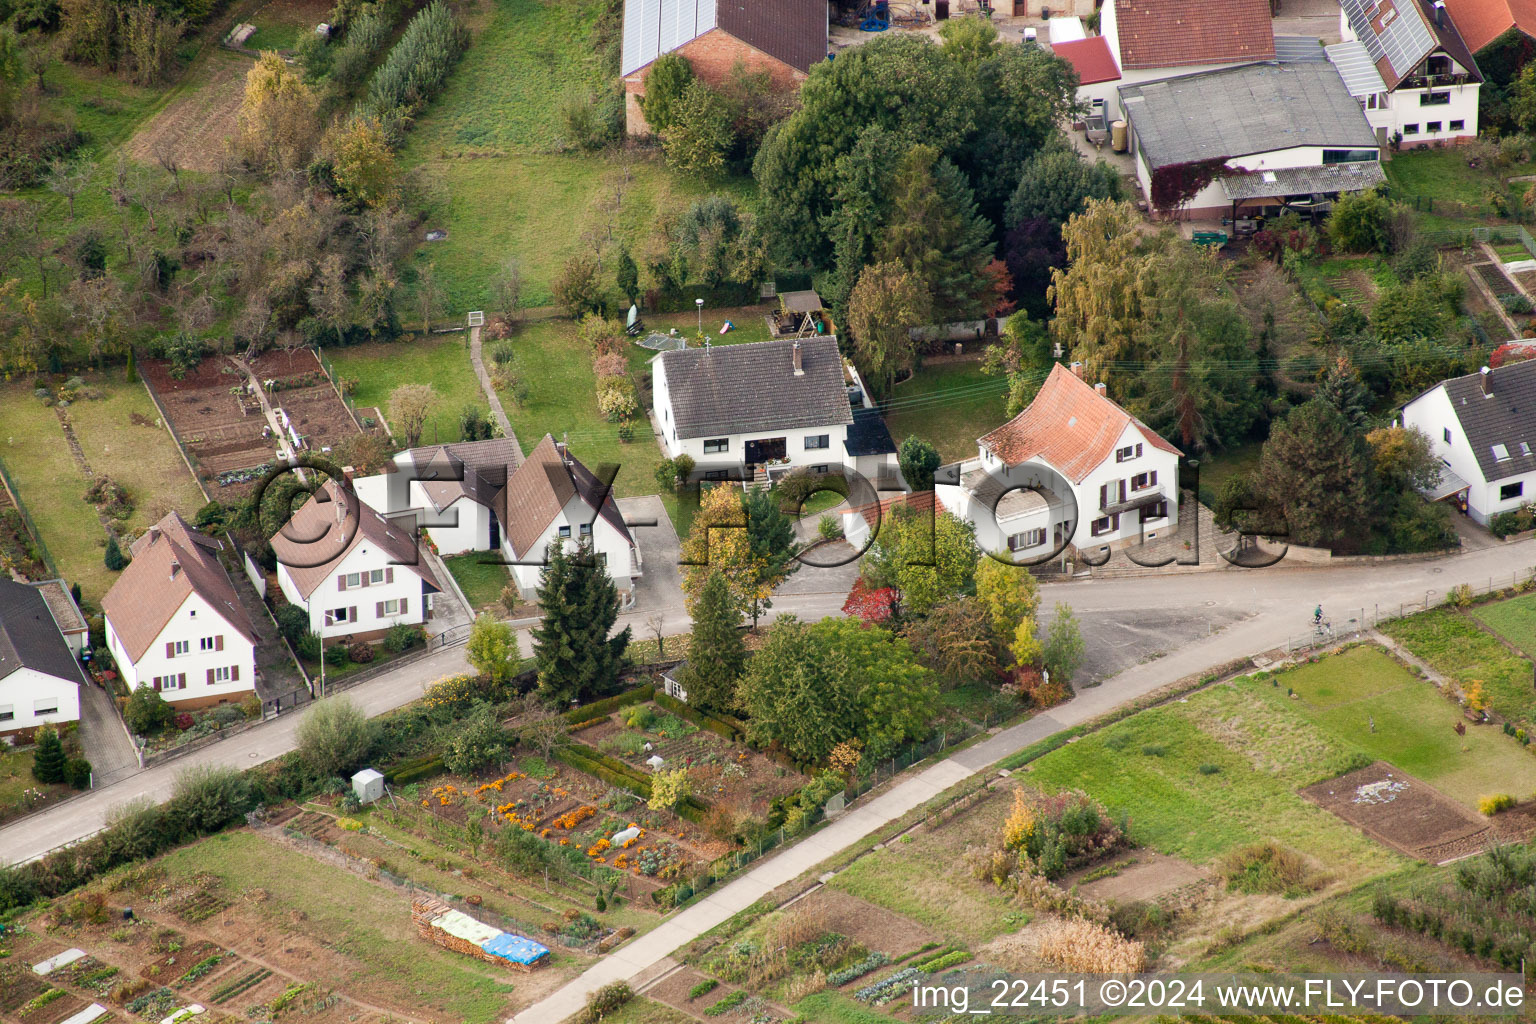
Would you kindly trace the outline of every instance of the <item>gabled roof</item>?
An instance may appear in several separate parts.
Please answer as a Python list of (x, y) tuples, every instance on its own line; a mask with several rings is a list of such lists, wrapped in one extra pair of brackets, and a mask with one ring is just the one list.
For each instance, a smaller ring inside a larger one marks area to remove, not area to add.
[(83, 673), (62, 635), (42, 593), (28, 584), (0, 577), (0, 681), (24, 667), (78, 684), (84, 681)]
[(498, 512), (505, 527), (507, 539), (517, 558), (541, 557), (543, 552), (531, 551), (554, 520), (574, 497), (579, 497), (593, 514), (599, 514), (633, 547), (635, 542), (626, 525), (611, 492), (597, 477), (546, 434), (508, 481), (504, 494), (504, 506)]
[(1114, 448), (1128, 426), (1134, 425), (1149, 444), (1175, 455), (1183, 453), (1108, 398), (1100, 394), (1069, 369), (1057, 363), (1031, 404), (1013, 419), (980, 438), (979, 445), (1011, 467), (1038, 457), (1074, 483), (1080, 483), (1097, 467), (1113, 455)]
[[(494, 508), (509, 475), (522, 461), (522, 453), (513, 438), (495, 438), (485, 440), (414, 448), (405, 453), (423, 490), (438, 512), (444, 510), (462, 497), (467, 497), (479, 504)], [(399, 471), (397, 462), (390, 465), (393, 470)]]
[(1102, 36), (1092, 36), (1081, 40), (1053, 43), (1051, 48), (1054, 55), (1068, 61), (1078, 73), (1080, 86), (1118, 80), (1122, 76), (1107, 40)]
[(1275, 58), (1269, 0), (1130, 0), (1111, 0), (1115, 5), (1120, 68), (1128, 70), (1229, 63)]
[(1475, 81), (1482, 80), (1471, 51), (1460, 35), (1452, 17), (1440, 18), (1431, 0), (1341, 0), (1341, 7), (1353, 33), (1366, 50), (1389, 90), (1394, 89), (1428, 56), (1438, 50), (1443, 51), (1465, 68)]
[(775, 59), (806, 73), (813, 64), (828, 57), (828, 8), (824, 0), (625, 0), (620, 75), (628, 76), (668, 53), (717, 28)]
[(1483, 394), (1481, 373), (1474, 373), (1444, 381), (1436, 387), (1443, 387), (1486, 482), (1536, 472), (1536, 361), (1521, 361), (1488, 371), (1490, 394)]
[(132, 559), (102, 601), (104, 614), (133, 662), (140, 659), (191, 594), (196, 593), (238, 633), (252, 644), (257, 640), (254, 628), (219, 558), (220, 543), (193, 529), (178, 513), (172, 512), (135, 541), (130, 549)]
[(332, 479), (327, 481), (271, 539), (278, 562), (285, 566), (301, 595), (307, 599), (326, 579), (335, 574), (343, 561), (357, 548), (367, 543), (379, 555), (377, 567), (400, 566), (416, 574), (437, 591), (442, 588), (421, 552), (416, 536), (409, 528), (386, 519)]
[[(656, 357), (664, 369), (676, 435), (680, 439), (851, 424), (853, 419), (836, 338), (818, 337), (797, 341), (783, 340), (662, 352)], [(793, 354), (796, 344), (801, 347), (803, 375), (794, 375)]]
[(1536, 0), (1444, 0), (1455, 25), (1468, 48), (1475, 54), (1513, 27), (1528, 35), (1536, 36)]
[(1362, 109), (1332, 64), (1315, 62), (1287, 63), (1267, 62), (1182, 75), (1165, 79), (1119, 86), (1118, 93), (1149, 169), (1207, 159), (1227, 159), (1305, 146), (1350, 149), (1379, 149), (1376, 137)]
[(844, 445), (847, 454), (854, 457), (884, 455), (897, 452), (897, 447), (879, 410), (861, 407), (853, 411), (853, 422), (848, 429)]

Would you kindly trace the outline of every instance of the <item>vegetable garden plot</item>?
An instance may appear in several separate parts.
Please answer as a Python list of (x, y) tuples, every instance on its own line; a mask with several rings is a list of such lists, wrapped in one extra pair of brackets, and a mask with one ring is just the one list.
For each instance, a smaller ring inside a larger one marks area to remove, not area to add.
[(1388, 846), (1415, 857), (1436, 863), (1482, 849), (1500, 838), (1492, 824), (1415, 778), (1409, 776), (1385, 762), (1377, 761), (1365, 768), (1304, 788), (1300, 794)]

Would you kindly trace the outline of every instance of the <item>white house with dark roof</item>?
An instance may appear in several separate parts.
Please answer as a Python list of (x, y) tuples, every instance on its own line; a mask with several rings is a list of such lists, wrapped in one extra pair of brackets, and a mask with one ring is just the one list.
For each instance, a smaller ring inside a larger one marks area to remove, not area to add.
[(641, 553), (608, 486), (569, 453), (568, 447), (547, 434), (509, 478), (502, 496), (503, 519), (508, 524), (502, 547), (517, 586), (524, 597), (533, 597), (549, 546), (557, 543), (570, 546), (588, 543), (593, 556), (607, 570), (626, 607), (633, 603), (635, 582), (642, 574)]
[(651, 359), (654, 425), (667, 456), (690, 455), (705, 480), (744, 474), (775, 475), (800, 469), (823, 474), (850, 468), (872, 480), (896, 473), (896, 446), (853, 367), (840, 355), (835, 337), (808, 338), (666, 351)]
[(514, 438), (496, 438), (487, 440), (422, 447), (398, 453), (382, 473), (353, 480), (354, 491), (364, 503), (387, 518), (411, 511), (443, 556), (473, 551), (501, 550), (505, 523), (501, 516), (501, 494), (509, 477), (522, 462), (522, 455)]
[(79, 662), (66, 641), (42, 591), (28, 584), (0, 577), (0, 736), (29, 739), (39, 726), (80, 720), (80, 687), (87, 684)]
[(1475, 138), (1478, 131), (1479, 92), (1483, 79), (1472, 52), (1460, 34), (1443, 0), (1341, 0), (1340, 21), (1342, 41), (1326, 48), (1352, 95), (1356, 97), (1383, 146), (1396, 139), (1405, 148)]
[(1072, 546), (1081, 551), (1103, 551), (1173, 533), (1178, 523), (1178, 449), (1106, 396), (1104, 384), (1090, 386), (1080, 377), (1079, 363), (1070, 368), (1057, 364), (1027, 409), (978, 440), (979, 457), (941, 468), (936, 476), (935, 497), (947, 511), (974, 524), (981, 549), (1025, 561), (1039, 560)]
[(1160, 183), (1175, 183), (1203, 165), (1215, 171), (1182, 206), (1193, 215), (1238, 214), (1245, 204), (1262, 206), (1366, 190), (1386, 181), (1380, 163), (1381, 142), (1335, 67), (1324, 61), (1257, 63), (1119, 87), (1118, 93), (1129, 124), (1131, 151), (1142, 191), (1156, 206), (1167, 209)]
[(1443, 381), (1403, 405), (1403, 426), (1418, 429), (1428, 437), (1433, 453), (1442, 465), (1440, 485), (1429, 496), (1434, 499), (1464, 494), (1471, 518), (1486, 526), (1493, 516), (1536, 502), (1536, 361), (1523, 361)]
[(257, 634), (219, 558), (222, 543), (195, 530), (173, 511), (132, 544), (130, 561), (102, 601), (108, 645), (125, 683), (131, 688), (150, 685), (164, 698), (184, 710), (239, 700), (256, 687), (255, 643)]
[(346, 637), (356, 640), (379, 640), (393, 625), (422, 625), (431, 618), (433, 596), (443, 590), (420, 545), (412, 518), (392, 522), (361, 501), (355, 493), (333, 480), (326, 482), (270, 540), (278, 561), (278, 585), (289, 602), (307, 609), (311, 629), (325, 638)]

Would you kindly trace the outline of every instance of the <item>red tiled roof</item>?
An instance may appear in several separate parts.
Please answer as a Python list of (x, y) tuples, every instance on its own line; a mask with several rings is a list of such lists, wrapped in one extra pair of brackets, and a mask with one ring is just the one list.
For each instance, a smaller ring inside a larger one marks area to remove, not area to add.
[(1148, 443), (1178, 456), (1183, 453), (1065, 367), (1057, 363), (1031, 404), (1013, 419), (980, 438), (978, 443), (1011, 467), (1038, 457), (1077, 484), (1114, 453), (1113, 449), (1129, 425), (1134, 424)]
[(1111, 0), (1115, 3), (1121, 69), (1145, 69), (1274, 59), (1276, 55), (1268, 0), (1227, 0), (1221, 4), (1205, 0)]
[[(383, 557), (377, 566), (398, 565), (420, 577), (437, 590), (442, 589), (426, 559), (421, 555), (418, 541), (411, 526), (386, 520), (373, 509), (361, 502), (350, 488), (343, 489), (335, 480), (328, 480), (269, 541), (278, 560), (284, 566), (303, 597), (307, 599), (362, 541), (371, 542)], [(318, 561), (327, 551), (319, 545), (325, 545), (332, 553), (323, 563)]]
[(1445, 0), (1446, 6), (1453, 22), (1470, 50), (1475, 53), (1515, 26), (1528, 35), (1536, 36), (1536, 0)]
[(871, 528), (878, 527), (882, 519), (889, 518), (895, 506), (904, 505), (919, 513), (930, 513), (946, 511), (942, 502), (937, 500), (935, 491), (930, 490), (896, 494), (891, 497), (857, 507), (852, 510), (862, 516)]
[(1081, 86), (1118, 80), (1120, 72), (1106, 39), (1101, 36), (1093, 36), (1081, 40), (1052, 44), (1052, 50), (1055, 55), (1068, 61), (1077, 71)]

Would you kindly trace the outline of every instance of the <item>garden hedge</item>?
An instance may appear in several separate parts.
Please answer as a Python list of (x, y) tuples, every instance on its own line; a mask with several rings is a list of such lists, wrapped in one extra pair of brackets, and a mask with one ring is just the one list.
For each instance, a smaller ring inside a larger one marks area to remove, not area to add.
[[(583, 744), (572, 742), (557, 746), (550, 755), (573, 768), (607, 783), (619, 787), (647, 800), (651, 798), (651, 776), (618, 759)], [(695, 796), (690, 796), (673, 808), (675, 814), (695, 824), (702, 824), (713, 809), (709, 803)]]
[(622, 707), (651, 700), (655, 692), (655, 684), (645, 684), (627, 691), (574, 708), (561, 715), (569, 726), (603, 717)]
[(740, 720), (714, 714), (692, 706), (669, 695), (662, 691), (657, 691), (652, 698), (659, 706), (699, 727), (736, 742), (743, 741), (745, 726)]

